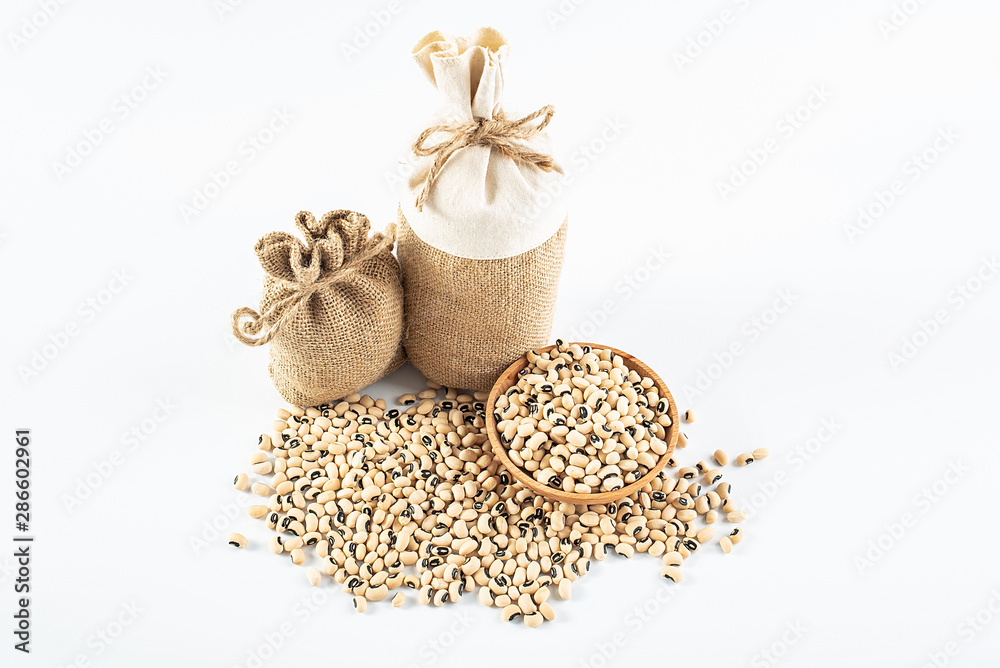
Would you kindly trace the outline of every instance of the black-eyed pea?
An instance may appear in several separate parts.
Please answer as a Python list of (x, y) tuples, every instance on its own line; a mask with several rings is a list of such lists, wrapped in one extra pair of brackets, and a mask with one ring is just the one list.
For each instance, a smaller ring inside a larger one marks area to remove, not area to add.
[(227, 539), (228, 544), (237, 548), (244, 548), (247, 544), (247, 539), (241, 533), (230, 533)]
[(506, 622), (512, 621), (521, 615), (520, 608), (515, 604), (509, 604), (502, 609), (501, 614), (501, 619)]
[(754, 456), (750, 453), (742, 453), (737, 456), (736, 462), (738, 466), (742, 467), (748, 465), (754, 461)]
[(273, 446), (273, 440), (269, 434), (260, 434), (258, 441), (258, 448), (263, 451), (270, 451)]
[(729, 538), (733, 544), (737, 544), (743, 540), (743, 531), (741, 527), (734, 527), (730, 533)]
[(652, 468), (656, 465), (657, 462), (655, 457), (648, 452), (641, 452), (636, 456), (635, 461), (642, 466), (646, 467), (647, 469)]
[(321, 580), (321, 574), (319, 570), (315, 567), (311, 567), (307, 569), (306, 574), (308, 582), (314, 587), (319, 585)]
[(730, 538), (725, 536), (720, 539), (720, 547), (723, 552), (727, 554), (731, 553), (733, 548), (733, 544)]
[(683, 580), (680, 568), (671, 565), (669, 566), (664, 566), (661, 572), (661, 576), (668, 580), (679, 584)]
[(242, 491), (246, 490), (249, 484), (249, 479), (246, 473), (240, 473), (235, 476), (234, 482), (234, 486), (236, 490)]
[(367, 599), (363, 596), (357, 596), (357, 595), (353, 597), (353, 604), (356, 611), (360, 613), (364, 613), (367, 609)]
[(620, 543), (616, 545), (614, 549), (617, 554), (626, 558), (631, 558), (635, 553), (635, 548), (631, 545), (627, 543)]
[(365, 598), (370, 601), (375, 602), (385, 599), (389, 590), (387, 586), (383, 583), (376, 586), (369, 586), (365, 593)]
[(291, 560), (293, 564), (299, 565), (303, 564), (305, 560), (305, 556), (304, 551), (300, 548), (295, 548), (290, 551), (289, 555)]
[(528, 627), (532, 628), (536, 628), (540, 626), (544, 621), (543, 616), (540, 612), (534, 612), (524, 615), (524, 624)]
[(752, 456), (754, 460), (760, 460), (764, 459), (769, 456), (769, 450), (763, 447), (761, 448), (757, 448), (752, 451)]
[(677, 552), (667, 552), (663, 557), (662, 561), (664, 566), (680, 566), (683, 562), (683, 557)]
[(719, 466), (726, 466), (729, 462), (729, 455), (723, 450), (719, 449), (714, 452), (713, 457)]

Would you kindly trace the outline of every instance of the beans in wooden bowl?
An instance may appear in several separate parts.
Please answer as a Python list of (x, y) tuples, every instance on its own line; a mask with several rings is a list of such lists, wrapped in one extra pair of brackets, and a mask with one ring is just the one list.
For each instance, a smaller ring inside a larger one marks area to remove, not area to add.
[(678, 440), (677, 411), (668, 389), (650, 367), (634, 357), (611, 347), (582, 343), (567, 344), (559, 340), (556, 345), (529, 352), (509, 367), (495, 384), (487, 402), (487, 428), (495, 454), (520, 482), (537, 493), (559, 501), (581, 504), (604, 503), (624, 498), (647, 484), (666, 464)]

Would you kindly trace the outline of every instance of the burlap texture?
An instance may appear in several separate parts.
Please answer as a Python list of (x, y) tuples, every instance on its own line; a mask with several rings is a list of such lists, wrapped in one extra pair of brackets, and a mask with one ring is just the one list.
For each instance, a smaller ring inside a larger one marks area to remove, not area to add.
[(411, 362), (429, 379), (448, 387), (475, 390), (489, 390), (503, 370), (528, 350), (546, 345), (550, 336), (567, 230), (566, 220), (554, 235), (536, 248), (512, 257), (486, 260), (461, 258), (447, 253), (427, 244), (415, 235), (400, 210), (397, 251), (403, 274), (405, 302), (404, 346)]
[[(370, 222), (364, 215), (344, 210), (329, 212), (318, 223), (311, 213), (301, 211), (295, 220), (307, 243), (285, 232), (271, 232), (259, 240), (254, 249), (266, 273), (260, 315), (243, 308), (233, 314), (234, 335), (249, 346), (270, 342), (270, 374), (277, 391), (291, 404), (309, 406), (334, 401), (370, 385), (398, 367), (406, 359), (401, 343), (403, 323), (403, 295), (399, 265), (392, 253), (392, 225), (387, 235), (377, 234), (369, 239)], [(263, 329), (264, 335), (253, 337)]]

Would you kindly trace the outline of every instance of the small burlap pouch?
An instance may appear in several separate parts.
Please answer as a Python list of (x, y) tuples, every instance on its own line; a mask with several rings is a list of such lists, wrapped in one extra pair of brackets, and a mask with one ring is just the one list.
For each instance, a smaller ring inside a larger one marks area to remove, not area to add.
[(503, 64), (509, 49), (500, 33), (485, 27), (469, 38), (455, 38), (435, 31), (415, 46), (413, 56), (447, 102), (439, 121), (424, 131), (414, 145), (414, 171), (399, 207), (398, 253), (405, 289), (405, 318), (404, 343), (409, 359), (427, 378), (449, 387), (487, 391), (506, 367), (528, 350), (547, 344), (550, 335), (567, 231), (566, 214), (559, 195), (563, 189), (559, 171), (549, 153), (544, 130), (553, 116), (553, 108), (544, 107), (519, 119), (503, 112)]
[(305, 238), (305, 243), (285, 232), (271, 232), (259, 240), (254, 248), (265, 273), (260, 313), (244, 306), (232, 314), (233, 335), (249, 347), (270, 343), (269, 373), (281, 397), (293, 405), (310, 406), (331, 402), (370, 385), (398, 367), (405, 360), (401, 340), (403, 321), (403, 294), (398, 263), (392, 254), (395, 229), (391, 224), (386, 234), (376, 233), (369, 238), (370, 222), (364, 215), (340, 209), (326, 214), (318, 223), (311, 213), (300, 211), (294, 222)]

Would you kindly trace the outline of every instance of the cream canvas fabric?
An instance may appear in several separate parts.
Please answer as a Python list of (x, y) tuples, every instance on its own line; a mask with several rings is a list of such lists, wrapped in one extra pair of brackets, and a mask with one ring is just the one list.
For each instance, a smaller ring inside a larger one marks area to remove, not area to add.
[[(567, 216), (564, 203), (552, 194), (561, 192), (559, 172), (541, 170), (532, 165), (510, 159), (491, 146), (470, 146), (454, 153), (437, 179), (422, 211), (417, 211), (415, 204), (433, 158), (429, 157), (415, 160), (408, 193), (401, 201), (402, 212), (415, 234), (426, 243), (458, 257), (473, 259), (496, 259), (514, 256), (537, 247), (554, 235)], [(489, 120), (502, 108), (504, 87), (503, 64), (508, 57), (509, 47), (497, 31), (485, 27), (469, 38), (456, 38), (437, 32), (428, 35), (415, 46), (414, 55), (417, 63), (444, 98), (444, 109), (435, 122)], [(548, 137), (544, 131), (523, 142), (524, 146), (539, 153), (550, 153)], [(510, 119), (521, 116), (507, 112)]]

